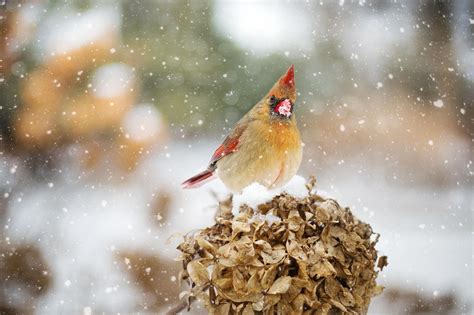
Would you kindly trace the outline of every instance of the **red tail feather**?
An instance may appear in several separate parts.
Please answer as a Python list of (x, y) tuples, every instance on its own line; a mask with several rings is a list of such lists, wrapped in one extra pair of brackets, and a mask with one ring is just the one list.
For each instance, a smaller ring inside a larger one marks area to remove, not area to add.
[(194, 188), (198, 187), (210, 180), (213, 179), (214, 171), (208, 169), (190, 178), (181, 184), (184, 189)]

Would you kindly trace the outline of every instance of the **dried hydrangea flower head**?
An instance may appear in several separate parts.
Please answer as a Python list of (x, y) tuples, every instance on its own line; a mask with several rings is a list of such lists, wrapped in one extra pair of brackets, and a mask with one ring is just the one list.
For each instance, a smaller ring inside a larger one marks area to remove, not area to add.
[(307, 185), (309, 193), (303, 200), (287, 194), (276, 195), (270, 202), (259, 205), (255, 210), (243, 204), (237, 215), (233, 216), (230, 211), (229, 200), (221, 203), (215, 225), (188, 236), (178, 247), (184, 267), (180, 277), (188, 282), (193, 289), (182, 294), (189, 297), (196, 296), (202, 300), (207, 310), (212, 314), (365, 314), (372, 297), (380, 293), (383, 288), (375, 284), (378, 273), (386, 264), (386, 257), (381, 257), (376, 271), (377, 253), (375, 248), (378, 238), (369, 225), (356, 219), (349, 209), (340, 207), (336, 201), (313, 194), (314, 180)]

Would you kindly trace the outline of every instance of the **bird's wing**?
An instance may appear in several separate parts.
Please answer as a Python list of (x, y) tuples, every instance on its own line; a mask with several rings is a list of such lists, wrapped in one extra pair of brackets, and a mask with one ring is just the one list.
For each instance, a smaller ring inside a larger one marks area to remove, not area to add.
[(233, 131), (216, 150), (212, 156), (209, 165), (211, 168), (215, 167), (217, 162), (224, 157), (237, 151), (241, 136), (243, 132), (246, 128), (243, 124), (238, 124)]

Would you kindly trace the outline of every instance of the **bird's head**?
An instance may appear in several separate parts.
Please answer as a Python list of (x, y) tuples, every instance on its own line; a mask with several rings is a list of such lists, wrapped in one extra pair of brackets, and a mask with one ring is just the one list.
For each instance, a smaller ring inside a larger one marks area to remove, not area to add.
[(296, 99), (296, 91), (294, 75), (294, 65), (291, 66), (284, 75), (282, 75), (278, 81), (274, 85), (267, 95), (264, 100), (268, 107), (271, 116), (280, 119), (290, 119), (293, 113), (293, 109)]

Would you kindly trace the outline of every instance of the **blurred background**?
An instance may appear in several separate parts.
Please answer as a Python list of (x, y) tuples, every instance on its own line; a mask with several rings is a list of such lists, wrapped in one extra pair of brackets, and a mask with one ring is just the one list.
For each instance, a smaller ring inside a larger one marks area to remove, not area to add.
[(473, 196), (474, 4), (471, 0), (427, 1), (216, 1), (7, 1), (0, 1), (0, 314), (41, 314), (163, 312), (178, 301), (180, 263), (173, 261), (181, 234), (212, 224), (216, 201), (214, 195), (226, 191), (218, 181), (195, 191), (181, 191), (180, 182), (206, 166), (210, 155), (236, 121), (262, 97), (290, 64), (295, 63), (298, 96), (296, 112), (305, 145), (300, 176), (316, 175), (318, 190), (334, 197), (380, 233), (379, 253), (388, 256), (389, 266), (380, 274), (379, 281), (387, 290), (372, 302), (370, 314), (471, 314), (473, 303)]

